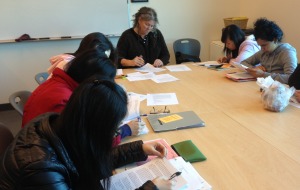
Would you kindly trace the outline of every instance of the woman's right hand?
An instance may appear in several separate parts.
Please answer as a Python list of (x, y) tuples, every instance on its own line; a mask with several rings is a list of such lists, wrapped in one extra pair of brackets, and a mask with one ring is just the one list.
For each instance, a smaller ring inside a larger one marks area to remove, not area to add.
[(296, 90), (294, 94), (295, 97), (298, 102), (300, 103), (300, 90)]
[(132, 61), (133, 65), (131, 66), (139, 66), (140, 67), (144, 65), (145, 63), (142, 56), (136, 56)]
[(223, 64), (221, 63), (226, 63), (227, 61), (227, 57), (222, 57), (218, 59), (217, 62)]
[(168, 179), (161, 177), (159, 177), (152, 180), (152, 182), (156, 185), (159, 190), (170, 190), (174, 189), (175, 184), (174, 183), (172, 180), (168, 180)]

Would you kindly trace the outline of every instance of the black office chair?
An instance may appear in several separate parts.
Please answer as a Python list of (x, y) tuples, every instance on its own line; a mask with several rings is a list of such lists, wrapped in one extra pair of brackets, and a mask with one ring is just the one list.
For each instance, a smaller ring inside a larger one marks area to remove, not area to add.
[(41, 84), (46, 81), (49, 75), (47, 72), (40, 72), (42, 73), (38, 73), (35, 75), (35, 79), (38, 84)]
[(17, 110), (20, 115), (23, 116), (23, 110), (26, 102), (31, 94), (31, 92), (29, 91), (25, 91), (25, 90), (23, 91), (19, 91), (14, 93), (9, 96), (9, 101), (11, 105), (12, 105), (15, 110)]
[(173, 44), (173, 49), (175, 54), (176, 64), (179, 64), (185, 62), (201, 62), (200, 56), (201, 46), (200, 42), (198, 40), (189, 38), (183, 38), (185, 39), (180, 39), (176, 40)]
[(14, 137), (10, 129), (2, 123), (0, 121), (0, 158), (1, 156), (4, 152), (10, 143), (13, 141)]

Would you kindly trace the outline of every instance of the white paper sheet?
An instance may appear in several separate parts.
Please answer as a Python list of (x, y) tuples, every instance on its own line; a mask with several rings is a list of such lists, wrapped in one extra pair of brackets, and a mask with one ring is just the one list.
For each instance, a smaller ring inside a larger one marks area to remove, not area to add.
[(117, 69), (117, 71), (116, 75), (118, 76), (119, 75), (123, 75), (123, 70), (121, 69)]
[(135, 95), (139, 96), (139, 98), (140, 102), (146, 99), (147, 97), (147, 96), (143, 94), (139, 94), (134, 92), (127, 92), (128, 96), (131, 95)]
[(237, 68), (242, 71), (244, 72), (248, 72), (246, 70), (248, 67), (237, 62), (230, 62), (230, 64), (236, 68)]
[[(110, 179), (111, 179), (111, 185), (110, 190), (130, 189), (134, 189), (139, 187), (148, 180), (151, 180), (157, 177), (164, 177), (168, 178), (177, 171), (170, 163), (167, 159), (156, 158), (145, 164), (117, 174), (112, 176)], [(173, 179), (175, 183), (175, 189), (181, 189), (186, 186), (187, 182), (182, 176), (178, 176)]]
[(186, 180), (188, 185), (183, 189), (187, 190), (209, 190), (211, 189), (211, 185), (208, 184), (199, 174), (189, 162), (185, 162), (183, 158), (181, 157), (177, 157), (169, 160), (170, 162), (177, 170), (182, 172), (181, 174), (184, 179)]
[(160, 72), (165, 70), (166, 69), (158, 68), (157, 68), (152, 65), (148, 63), (143, 66), (139, 68), (135, 69), (136, 71), (145, 72)]
[(156, 75), (152, 78), (150, 79), (157, 83), (171, 82), (179, 80), (179, 79), (169, 74), (163, 74), (159, 75)]
[(128, 105), (127, 103), (128, 112), (124, 119), (124, 121), (135, 119), (139, 117), (140, 117), (140, 101), (139, 97), (140, 97), (139, 95), (135, 94), (128, 93), (127, 96), (128, 94)]
[(300, 104), (293, 95), (290, 99), (290, 100), (289, 104), (297, 108), (300, 108)]
[(159, 93), (157, 94), (147, 94), (147, 106), (166, 105), (173, 105), (178, 104), (178, 101), (175, 93)]
[(152, 79), (155, 75), (154, 73), (150, 72), (149, 73), (141, 74), (143, 73), (129, 74), (127, 77), (127, 79), (130, 81), (134, 81), (147, 80)]
[(166, 66), (167, 69), (172, 72), (188, 71), (191, 71), (191, 69), (185, 65), (174, 65), (170, 66)]

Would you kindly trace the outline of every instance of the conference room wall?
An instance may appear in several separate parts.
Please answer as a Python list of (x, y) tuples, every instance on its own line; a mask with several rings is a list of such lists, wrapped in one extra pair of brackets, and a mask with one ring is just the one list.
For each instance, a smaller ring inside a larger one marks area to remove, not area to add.
[(276, 22), (283, 30), (284, 34), (283, 42), (289, 43), (297, 49), (298, 53), (298, 61), (300, 58), (300, 42), (299, 38), (300, 34), (300, 23), (299, 21), (300, 13), (299, 11), (300, 1), (292, 0), (287, 0), (283, 1), (279, 0), (255, 0), (251, 1), (251, 7), (248, 0), (241, 0), (240, 8), (240, 12), (244, 14), (250, 18), (248, 23), (251, 27), (256, 19), (260, 17), (265, 17)]
[[(171, 64), (175, 63), (174, 55), (172, 45), (175, 40), (180, 38), (189, 37), (198, 39), (202, 45), (201, 56), (202, 60), (208, 60), (209, 56), (209, 45), (210, 41), (220, 39), (221, 29), (224, 25), (222, 20), (224, 17), (239, 16), (238, 9), (240, 4), (238, 0), (183, 0), (149, 0), (149, 3), (129, 3), (129, 9), (130, 15), (134, 14), (141, 6), (149, 6), (154, 8), (158, 13), (160, 23), (158, 27), (163, 33), (168, 47), (171, 54)], [(65, 52), (73, 52), (78, 47), (80, 40), (63, 40), (61, 41), (48, 41), (34, 42), (12, 43), (0, 44), (0, 86), (1, 90), (0, 99), (0, 104), (8, 103), (8, 99), (9, 95), (16, 91), (23, 90), (27, 90), (32, 91), (38, 86), (34, 79), (34, 75), (39, 72), (45, 71), (49, 66), (49, 58), (54, 55)], [(116, 44), (118, 39), (113, 37), (112, 42)], [(90, 11), (87, 9), (84, 11)]]

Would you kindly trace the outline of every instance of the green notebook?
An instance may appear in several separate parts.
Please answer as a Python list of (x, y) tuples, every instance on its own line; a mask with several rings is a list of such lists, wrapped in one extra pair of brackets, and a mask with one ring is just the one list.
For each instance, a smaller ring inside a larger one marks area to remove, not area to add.
[(202, 153), (195, 145), (191, 140), (187, 140), (185, 141), (181, 141), (183, 142), (176, 143), (170, 146), (175, 150), (176, 153), (182, 157), (183, 157), (184, 160), (188, 162), (195, 162), (202, 161), (206, 160), (206, 158)]

